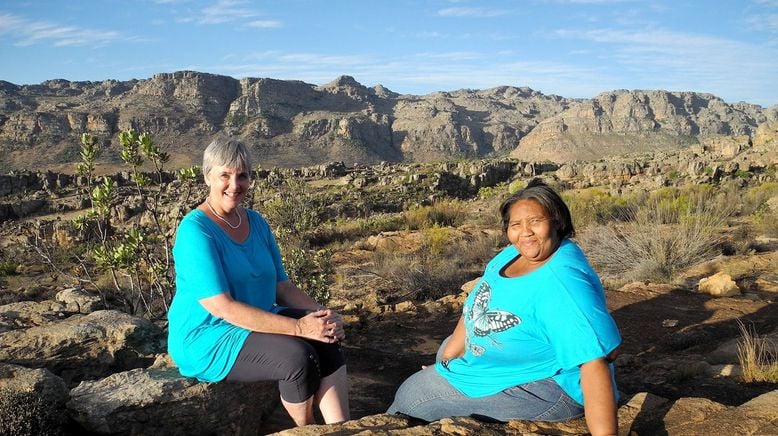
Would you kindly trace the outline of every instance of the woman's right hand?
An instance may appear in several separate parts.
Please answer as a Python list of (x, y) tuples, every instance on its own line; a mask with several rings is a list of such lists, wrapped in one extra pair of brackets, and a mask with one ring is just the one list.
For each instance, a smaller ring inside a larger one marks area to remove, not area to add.
[(341, 340), (345, 338), (345, 334), (342, 321), (338, 314), (328, 309), (320, 309), (298, 319), (295, 326), (295, 335), (297, 336), (329, 343), (333, 343)]

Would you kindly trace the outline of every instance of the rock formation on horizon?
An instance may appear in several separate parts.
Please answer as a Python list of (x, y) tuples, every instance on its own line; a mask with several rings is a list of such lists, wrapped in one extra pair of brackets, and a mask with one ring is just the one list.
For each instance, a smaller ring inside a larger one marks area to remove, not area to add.
[(198, 164), (203, 149), (215, 134), (226, 133), (243, 138), (253, 149), (262, 166), (302, 166), (334, 161), (371, 164), (381, 161), (427, 161), (512, 155), (523, 160), (549, 160), (560, 162), (577, 159), (589, 159), (630, 152), (676, 149), (723, 138), (747, 146), (756, 136), (768, 141), (775, 137), (778, 106), (767, 109), (744, 103), (729, 104), (709, 94), (656, 91), (611, 91), (590, 99), (572, 99), (539, 93), (529, 88), (504, 86), (483, 90), (462, 90), (432, 93), (422, 96), (397, 94), (379, 85), (369, 88), (346, 75), (320, 86), (298, 81), (257, 78), (234, 79), (230, 77), (189, 71), (158, 74), (146, 80), (87, 82), (49, 80), (37, 85), (17, 85), (0, 80), (0, 152), (3, 156), (0, 172), (23, 168), (68, 170), (79, 160), (78, 136), (85, 131), (98, 137), (103, 147), (102, 163), (119, 162), (117, 133), (128, 128), (150, 132), (172, 157), (170, 167)]

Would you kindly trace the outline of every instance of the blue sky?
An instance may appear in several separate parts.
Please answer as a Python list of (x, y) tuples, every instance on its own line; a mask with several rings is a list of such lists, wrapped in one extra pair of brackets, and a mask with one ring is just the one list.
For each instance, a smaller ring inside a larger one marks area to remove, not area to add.
[(350, 75), (366, 86), (382, 85), (398, 93), (421, 94), (465, 88), (480, 89), (504, 85), (530, 87), (545, 94), (587, 98), (615, 89), (657, 89), (713, 93), (731, 103), (745, 101), (767, 107), (778, 104), (778, 0), (516, 0), (512, 1), (422, 0), (283, 0), (265, 1), (231, 0), (87, 0), (71, 1), (5, 0), (0, 3), (0, 79), (17, 84), (32, 84), (55, 78), (71, 80), (146, 79), (159, 72), (193, 70), (237, 77), (268, 77), (323, 85), (341, 75)]

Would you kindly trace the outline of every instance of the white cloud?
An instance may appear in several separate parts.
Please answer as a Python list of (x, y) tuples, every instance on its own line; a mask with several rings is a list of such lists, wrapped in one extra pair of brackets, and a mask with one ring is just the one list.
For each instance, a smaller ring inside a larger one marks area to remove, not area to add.
[(454, 61), (469, 61), (481, 59), (485, 56), (481, 53), (473, 52), (447, 52), (445, 53), (419, 53), (414, 56), (420, 58), (434, 59)]
[(597, 43), (591, 49), (611, 71), (621, 70), (632, 77), (621, 77), (622, 88), (628, 82), (650, 89), (656, 88), (714, 93), (725, 99), (734, 98), (757, 102), (775, 99), (777, 95), (765, 95), (764, 88), (778, 89), (778, 76), (774, 75), (778, 67), (778, 49), (712, 36), (686, 33), (659, 29), (629, 31), (614, 29), (598, 29), (589, 31), (561, 30), (556, 33), (559, 37), (579, 39)]
[(13, 45), (23, 47), (39, 44), (49, 44), (57, 47), (66, 46), (87, 46), (98, 47), (123, 38), (119, 32), (107, 30), (89, 29), (72, 26), (65, 26), (43, 21), (33, 21), (17, 15), (5, 13), (0, 15), (0, 33), (9, 35)]
[(633, 2), (637, 0), (550, 0), (556, 3), (571, 4), (612, 4)]
[(778, 8), (778, 0), (753, 0), (755, 4), (760, 4), (769, 7), (773, 7)]
[(257, 21), (252, 21), (247, 24), (249, 27), (262, 28), (279, 28), (283, 26), (280, 21), (270, 20), (255, 20)]
[(508, 13), (507, 11), (503, 10), (483, 8), (452, 7), (454, 8), (446, 8), (438, 11), (438, 16), (451, 17), (495, 17), (504, 15)]
[(778, 33), (778, 14), (766, 14), (764, 15), (754, 15), (747, 18), (746, 22), (756, 30), (763, 31)]
[(196, 20), (201, 24), (221, 24), (231, 22), (238, 20), (253, 18), (260, 14), (251, 9), (242, 6), (248, 3), (243, 0), (218, 0), (216, 3), (201, 10), (202, 15)]

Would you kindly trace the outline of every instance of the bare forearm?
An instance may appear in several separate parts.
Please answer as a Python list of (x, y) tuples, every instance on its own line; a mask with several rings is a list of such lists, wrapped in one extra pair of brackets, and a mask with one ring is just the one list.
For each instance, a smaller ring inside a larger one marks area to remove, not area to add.
[(464, 354), (465, 340), (465, 335), (466, 333), (464, 323), (464, 318), (461, 316), (441, 356), (443, 360), (447, 360), (459, 357)]
[(581, 385), (584, 397), (585, 418), (590, 432), (593, 436), (608, 435), (616, 435), (618, 430), (616, 402), (611, 377), (610, 369), (605, 359), (598, 359), (585, 363), (581, 367)]
[(297, 320), (295, 319), (275, 314), (252, 306), (244, 303), (232, 300), (229, 304), (222, 307), (214, 315), (222, 319), (231, 324), (256, 332), (295, 335)]
[(278, 302), (283, 305), (294, 308), (310, 310), (316, 310), (322, 306), (301, 290), (289, 280), (283, 282), (279, 282), (276, 289)]

